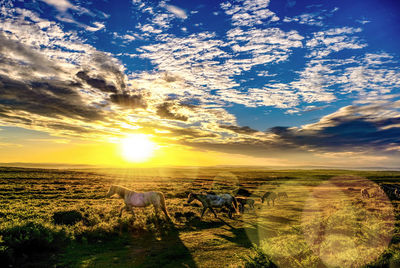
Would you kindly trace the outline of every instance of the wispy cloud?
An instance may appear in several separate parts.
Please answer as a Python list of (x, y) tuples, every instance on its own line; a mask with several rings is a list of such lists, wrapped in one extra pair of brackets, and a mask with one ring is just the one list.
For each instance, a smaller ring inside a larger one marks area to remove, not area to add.
[(185, 10), (182, 9), (176, 6), (172, 5), (164, 4), (166, 5), (163, 5), (168, 11), (172, 13), (176, 16), (182, 19), (186, 19), (188, 17), (185, 11)]
[(65, 12), (69, 9), (79, 10), (77, 9), (80, 9), (76, 6), (75, 6), (68, 1), (66, 0), (40, 0), (42, 1), (49, 5), (53, 6), (55, 8), (60, 12)]

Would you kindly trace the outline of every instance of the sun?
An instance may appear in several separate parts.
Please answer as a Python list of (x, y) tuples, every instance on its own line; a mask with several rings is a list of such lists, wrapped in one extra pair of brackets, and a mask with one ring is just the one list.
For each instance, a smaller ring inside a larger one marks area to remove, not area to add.
[(128, 136), (121, 141), (121, 152), (123, 157), (126, 161), (133, 162), (144, 162), (150, 158), (153, 154), (155, 149), (155, 144), (151, 141), (147, 135), (143, 134), (133, 134)]

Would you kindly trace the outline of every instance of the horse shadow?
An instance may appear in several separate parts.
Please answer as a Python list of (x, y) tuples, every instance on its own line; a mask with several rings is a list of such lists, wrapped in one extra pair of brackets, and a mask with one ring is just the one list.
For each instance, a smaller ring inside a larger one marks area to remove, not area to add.
[(141, 246), (147, 249), (141, 253), (140, 259), (136, 261), (134, 267), (197, 267), (197, 266), (189, 250), (182, 241), (179, 235), (180, 229), (172, 225), (167, 229), (159, 229), (158, 232), (150, 232), (140, 239), (144, 241)]
[[(250, 248), (254, 245), (259, 246), (261, 241), (267, 236), (273, 236), (277, 235), (276, 231), (262, 225), (258, 225), (247, 222), (245, 222), (248, 225), (245, 227), (236, 228), (229, 225), (226, 226), (230, 228), (228, 230), (231, 232), (232, 236), (221, 234), (215, 234), (219, 237), (236, 244), (241, 246), (245, 248)], [(244, 221), (239, 219), (238, 221), (244, 222)]]

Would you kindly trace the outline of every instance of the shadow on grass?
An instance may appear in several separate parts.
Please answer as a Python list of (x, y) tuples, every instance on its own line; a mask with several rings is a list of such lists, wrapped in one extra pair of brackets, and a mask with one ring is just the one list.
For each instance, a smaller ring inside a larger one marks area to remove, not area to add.
[(114, 239), (107, 241), (99, 241), (88, 243), (75, 243), (66, 249), (57, 263), (56, 267), (197, 267), (188, 249), (181, 240), (179, 236), (179, 230), (172, 225), (167, 229), (159, 228), (156, 232), (145, 231), (132, 233), (126, 232), (122, 233)]
[(196, 267), (196, 265), (189, 250), (184, 244), (180, 238), (179, 234), (179, 230), (175, 228), (171, 228), (170, 230), (166, 230), (161, 232), (160, 236), (149, 235), (146, 239), (147, 251), (142, 258), (135, 262), (135, 267)]

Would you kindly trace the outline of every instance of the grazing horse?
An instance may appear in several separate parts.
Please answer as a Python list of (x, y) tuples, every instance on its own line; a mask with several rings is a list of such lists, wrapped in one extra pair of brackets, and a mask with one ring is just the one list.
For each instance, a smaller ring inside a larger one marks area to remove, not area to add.
[(246, 203), (247, 204), (248, 204), (250, 208), (254, 209), (254, 204), (256, 202), (252, 199), (237, 197), (236, 199), (239, 204), (239, 210), (242, 214), (244, 211)]
[(203, 207), (203, 209), (201, 213), (201, 217), (200, 220), (202, 218), (207, 209), (210, 209), (213, 213), (216, 218), (218, 218), (217, 214), (216, 213), (213, 208), (217, 208), (226, 207), (228, 208), (229, 212), (228, 211), (229, 218), (232, 218), (232, 210), (236, 211), (237, 214), (239, 214), (237, 201), (235, 197), (229, 194), (222, 194), (218, 195), (212, 194), (201, 194), (189, 193), (187, 202), (190, 203), (194, 200), (196, 199), (202, 203)]
[(164, 213), (167, 219), (170, 220), (170, 217), (166, 209), (165, 200), (163, 193), (159, 192), (135, 192), (124, 187), (115, 185), (111, 185), (108, 192), (105, 197), (110, 197), (116, 194), (124, 200), (125, 206), (121, 207), (119, 217), (121, 217), (123, 210), (129, 210), (135, 215), (134, 210), (133, 212), (133, 207), (146, 207), (153, 204), (157, 216), (160, 208)]
[(370, 198), (370, 195), (367, 189), (366, 188), (362, 188), (364, 189), (361, 189), (361, 194), (363, 198)]
[(269, 192), (269, 191), (265, 193), (264, 194), (261, 198), (262, 203), (264, 203), (265, 199), (267, 202), (268, 206), (270, 205), (269, 202), (272, 201), (272, 205), (274, 206), (274, 202), (277, 197), (277, 194), (274, 192)]
[(278, 192), (277, 194), (277, 198), (280, 200), (282, 198), (288, 198), (288, 196), (286, 192)]

